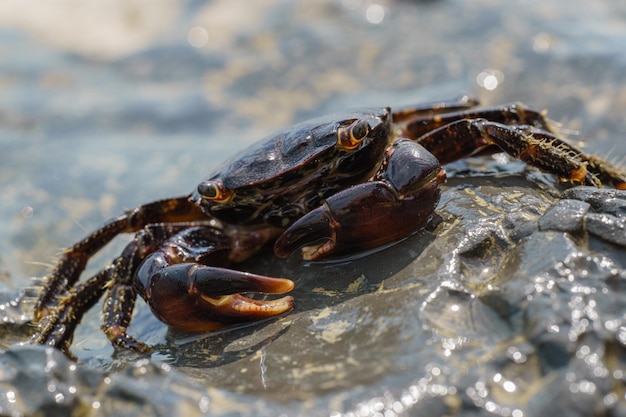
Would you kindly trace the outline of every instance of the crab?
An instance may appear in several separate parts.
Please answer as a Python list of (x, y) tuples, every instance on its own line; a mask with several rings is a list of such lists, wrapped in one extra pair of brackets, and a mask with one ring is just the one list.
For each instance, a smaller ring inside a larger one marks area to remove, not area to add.
[[(51, 345), (69, 353), (74, 331), (85, 312), (95, 305), (104, 294), (102, 329), (114, 347), (146, 352), (151, 348), (127, 334), (137, 295), (142, 296), (158, 319), (175, 329), (192, 332), (208, 331), (239, 323), (277, 316), (291, 310), (294, 302), (290, 296), (269, 300), (250, 298), (241, 293), (285, 294), (295, 287), (290, 279), (268, 277), (230, 268), (253, 255), (263, 247), (272, 244), (277, 257), (287, 257), (299, 250), (301, 257), (309, 261), (348, 256), (386, 246), (422, 229), (436, 209), (446, 174), (441, 166), (493, 146), (569, 183), (626, 189), (626, 175), (598, 158), (589, 156), (558, 138), (545, 115), (519, 103), (480, 109), (476, 100), (466, 97), (454, 100), (430, 103), (394, 110), (388, 107), (356, 110), (324, 116), (301, 123), (266, 138), (231, 159), (188, 194), (144, 204), (113, 219), (66, 250), (43, 285), (33, 310), (39, 326), (32, 343)], [(134, 238), (113, 262), (85, 281), (77, 282), (91, 257), (120, 233), (135, 233)]]

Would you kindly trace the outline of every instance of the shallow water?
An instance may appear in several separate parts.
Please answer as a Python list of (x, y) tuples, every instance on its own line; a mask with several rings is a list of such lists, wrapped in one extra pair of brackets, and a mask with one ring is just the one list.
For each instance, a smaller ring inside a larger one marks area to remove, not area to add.
[[(61, 0), (33, 9), (25, 3), (7, 1), (0, 16), (0, 234), (0, 277), (5, 291), (23, 288), (33, 276), (45, 276), (59, 251), (123, 210), (154, 199), (189, 193), (202, 178), (228, 156), (273, 131), (315, 115), (356, 106), (395, 106), (470, 93), (488, 104), (518, 101), (546, 110), (571, 140), (618, 163), (625, 161), (626, 105), (626, 6), (619, 2), (531, 1), (518, 4), (502, 1), (297, 2), (281, 0), (247, 3), (220, 1), (163, 1), (157, 9), (149, 2), (90, 2), (79, 8)], [(571, 407), (571, 416), (602, 406), (619, 415), (624, 373), (623, 303), (624, 249), (597, 238), (537, 230), (539, 219), (560, 190), (554, 180), (519, 165), (486, 158), (448, 167), (457, 175), (446, 188), (433, 227), (393, 248), (347, 264), (302, 264), (297, 260), (277, 261), (268, 254), (247, 267), (296, 279), (296, 311), (278, 320), (192, 340), (169, 332), (141, 305), (131, 332), (157, 348), (146, 371), (146, 384), (184, 386), (190, 396), (173, 394), (172, 402), (189, 406), (196, 414), (206, 409), (207, 397), (214, 413), (313, 415), (354, 412), (360, 415), (447, 414), (545, 415), (551, 406)], [(73, 352), (83, 363), (78, 368), (98, 380), (101, 370), (128, 369), (112, 376), (123, 392), (138, 365), (125, 355), (115, 356), (99, 329), (99, 310), (95, 308), (77, 332)], [(115, 389), (96, 394), (88, 383), (74, 395), (88, 405), (99, 395), (115, 399)], [(123, 237), (88, 266), (92, 274), (123, 247)], [(5, 347), (28, 337), (28, 330), (11, 328), (1, 341)], [(45, 364), (50, 353), (18, 350), (9, 354)], [(162, 361), (185, 375), (162, 371)], [(59, 404), (76, 410), (76, 399)], [(468, 235), (478, 229), (484, 236)]]

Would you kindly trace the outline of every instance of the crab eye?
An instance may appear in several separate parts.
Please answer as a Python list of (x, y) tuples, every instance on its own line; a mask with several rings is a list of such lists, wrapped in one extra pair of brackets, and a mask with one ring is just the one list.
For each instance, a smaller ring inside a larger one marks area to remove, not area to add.
[(211, 200), (220, 203), (224, 203), (230, 200), (233, 194), (233, 192), (224, 186), (221, 180), (212, 181), (208, 180), (210, 181), (205, 181), (199, 184), (197, 189), (200, 196), (204, 199)]
[(350, 125), (338, 127), (338, 141), (337, 145), (342, 148), (348, 150), (352, 150), (359, 146), (360, 143), (366, 138), (370, 131), (370, 126), (365, 120), (355, 120)]

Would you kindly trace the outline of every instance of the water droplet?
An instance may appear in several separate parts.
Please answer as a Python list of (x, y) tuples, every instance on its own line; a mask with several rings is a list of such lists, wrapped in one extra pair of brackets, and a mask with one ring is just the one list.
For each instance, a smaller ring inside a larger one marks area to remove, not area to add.
[(20, 212), (20, 217), (21, 215), (22, 219), (27, 219), (32, 217), (34, 213), (34, 211), (33, 207), (29, 206), (24, 206)]
[(502, 83), (504, 79), (504, 75), (501, 71), (489, 69), (486, 69), (479, 73), (476, 78), (476, 81), (478, 85), (490, 91), (494, 90)]
[(366, 10), (366, 17), (367, 21), (373, 24), (380, 24), (384, 20), (385, 14), (385, 9), (381, 5), (377, 4), (371, 4)]
[(504, 390), (510, 393), (514, 392), (516, 389), (516, 384), (511, 381), (505, 381), (502, 386)]
[(188, 32), (187, 39), (191, 46), (198, 48), (200, 48), (206, 45), (209, 39), (209, 34), (205, 28), (198, 26), (196, 26), (191, 28)]
[(533, 50), (538, 53), (544, 53), (548, 51), (551, 47), (552, 42), (552, 38), (548, 34), (544, 33), (539, 33), (541, 34), (536, 35), (533, 41)]

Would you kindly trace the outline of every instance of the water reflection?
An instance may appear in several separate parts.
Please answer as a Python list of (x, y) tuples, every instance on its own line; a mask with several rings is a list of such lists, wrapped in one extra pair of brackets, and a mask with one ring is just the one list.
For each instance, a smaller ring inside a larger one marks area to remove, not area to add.
[(373, 4), (368, 6), (366, 10), (366, 17), (367, 21), (373, 24), (380, 24), (384, 20), (385, 14), (385, 10), (382, 5), (377, 4)]
[(209, 39), (209, 34), (205, 28), (199, 26), (195, 26), (190, 29), (188, 33), (187, 39), (190, 45), (197, 48), (200, 48), (206, 45)]
[(504, 76), (503, 72), (498, 70), (492, 69), (487, 69), (482, 71), (477, 75), (476, 80), (477, 84), (481, 87), (489, 91), (495, 90), (504, 80)]

